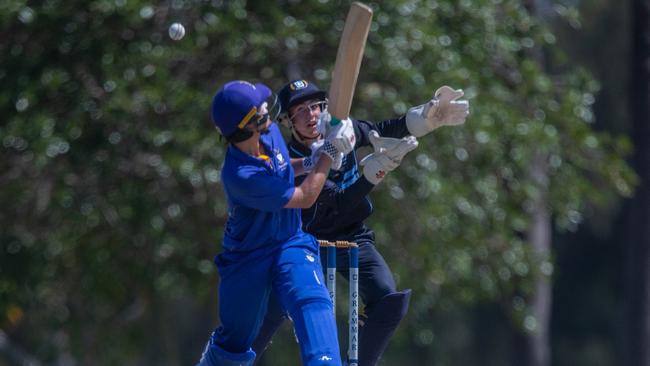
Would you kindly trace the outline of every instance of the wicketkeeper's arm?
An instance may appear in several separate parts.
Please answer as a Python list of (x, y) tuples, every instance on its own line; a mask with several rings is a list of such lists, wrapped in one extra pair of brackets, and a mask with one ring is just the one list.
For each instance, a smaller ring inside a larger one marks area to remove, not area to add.
[(358, 138), (357, 147), (366, 146), (371, 146), (369, 135), (372, 131), (377, 131), (380, 136), (386, 137), (401, 138), (410, 135), (406, 125), (405, 117), (403, 115), (402, 117), (393, 119), (385, 120), (380, 122), (374, 123), (370, 121), (360, 120), (353, 120), (356, 134)]

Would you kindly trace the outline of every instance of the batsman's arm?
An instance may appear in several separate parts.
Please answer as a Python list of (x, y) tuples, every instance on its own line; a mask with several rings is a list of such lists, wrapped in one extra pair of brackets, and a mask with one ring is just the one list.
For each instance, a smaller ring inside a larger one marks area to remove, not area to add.
[(306, 174), (307, 172), (305, 169), (304, 162), (306, 158), (291, 158), (290, 160), (292, 168), (293, 168), (295, 177), (296, 176), (300, 176)]
[[(330, 233), (334, 233), (339, 232), (354, 223), (363, 220), (369, 216), (372, 210), (368, 197), (369, 192), (375, 187), (362, 176), (354, 183), (344, 189), (339, 188), (336, 183), (330, 179), (327, 180), (319, 196), (314, 205), (309, 208), (302, 209), (303, 229), (308, 232), (325, 237)], [(296, 179), (296, 184), (303, 180), (303, 176)]]
[(332, 159), (327, 155), (323, 154), (316, 164), (314, 170), (308, 174), (304, 180), (300, 185), (296, 186), (292, 197), (284, 207), (287, 208), (309, 208), (314, 204), (320, 193), (324, 185), (332, 163)]

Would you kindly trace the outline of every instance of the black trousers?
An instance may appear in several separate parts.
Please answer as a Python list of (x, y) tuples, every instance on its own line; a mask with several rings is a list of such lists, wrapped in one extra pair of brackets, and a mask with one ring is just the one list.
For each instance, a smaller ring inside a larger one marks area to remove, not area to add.
[[(386, 295), (396, 292), (396, 284), (392, 272), (382, 256), (378, 251), (372, 241), (363, 241), (357, 243), (359, 247), (359, 293), (362, 300), (368, 310), (382, 298)], [(349, 279), (349, 250), (345, 248), (339, 248), (337, 251), (337, 272), (347, 280)], [(321, 247), (320, 255), (324, 274), (326, 274), (327, 262), (327, 253), (326, 248)], [(340, 293), (345, 296), (347, 292)]]

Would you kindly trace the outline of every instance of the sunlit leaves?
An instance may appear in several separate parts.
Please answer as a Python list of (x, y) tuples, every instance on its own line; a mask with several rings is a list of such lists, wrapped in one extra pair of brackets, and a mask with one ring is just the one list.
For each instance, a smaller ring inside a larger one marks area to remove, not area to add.
[[(328, 85), (347, 5), (331, 1), (173, 1), (166, 3), (121, 0), (65, 1), (48, 0), (40, 4), (12, 1), (0, 2), (0, 25), (3, 29), (0, 104), (4, 118), (0, 131), (3, 265), (0, 270), (0, 321), (22, 329), (40, 328), (43, 333), (30, 333), (26, 343), (42, 344), (65, 325), (73, 340), (68, 347), (74, 355), (84, 351), (80, 334), (90, 331), (137, 355), (148, 338), (141, 335), (161, 319), (145, 318), (177, 297), (205, 300), (215, 291), (210, 286), (214, 273), (211, 257), (217, 252), (226, 214), (219, 172), (225, 150), (210, 121), (209, 105), (213, 92), (225, 81), (237, 78), (263, 81), (276, 90), (291, 77), (315, 79), (324, 90)], [(420, 139), (420, 146), (372, 193), (377, 206), (369, 224), (376, 231), (378, 247), (396, 274), (400, 288), (412, 287), (415, 292), (410, 312), (414, 343), (429, 348), (440, 337), (429, 324), (436, 311), (451, 312), (456, 304), (488, 300), (500, 302), (519, 326), (533, 332), (537, 324), (526, 309), (533, 274), (553, 275), (554, 261), (533, 254), (526, 239), (533, 199), (545, 193), (557, 229), (575, 230), (594, 207), (610, 205), (617, 194), (630, 195), (636, 180), (622, 158), (632, 150), (628, 141), (593, 131), (593, 106), (598, 84), (580, 69), (548, 74), (534, 53), (538, 46), (554, 46), (556, 37), (528, 14), (520, 1), (397, 1), (370, 3), (375, 12), (353, 106), (353, 116), (376, 121), (405, 113), (412, 106), (426, 102), (441, 84), (464, 89), (472, 113), (464, 126), (444, 127)], [(541, 152), (549, 174), (541, 180), (531, 178), (530, 161)], [(133, 364), (129, 351), (119, 352), (102, 350), (106, 364)], [(182, 41), (170, 41), (165, 32), (172, 21), (185, 23), (187, 34)], [(577, 26), (574, 10), (559, 7), (555, 9)]]

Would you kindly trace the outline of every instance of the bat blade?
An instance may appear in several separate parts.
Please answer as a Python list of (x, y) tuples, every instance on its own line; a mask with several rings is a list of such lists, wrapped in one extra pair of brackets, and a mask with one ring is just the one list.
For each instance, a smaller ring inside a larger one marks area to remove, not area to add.
[(351, 6), (347, 16), (341, 39), (339, 43), (332, 80), (329, 91), (329, 105), (328, 110), (333, 117), (332, 121), (334, 125), (340, 120), (346, 119), (349, 115), (365, 46), (371, 23), (373, 13), (371, 8), (364, 4), (355, 1)]

